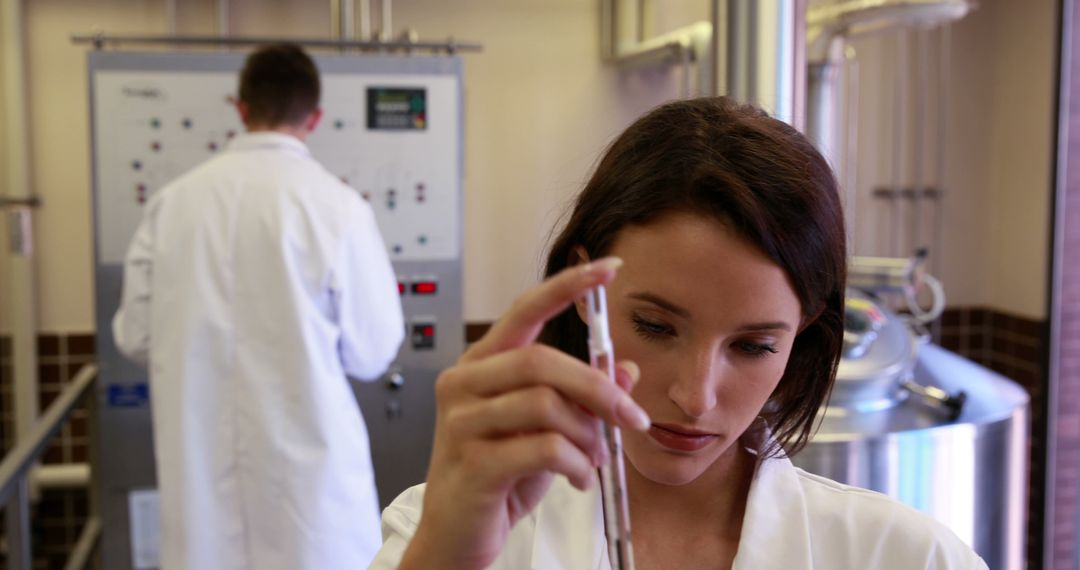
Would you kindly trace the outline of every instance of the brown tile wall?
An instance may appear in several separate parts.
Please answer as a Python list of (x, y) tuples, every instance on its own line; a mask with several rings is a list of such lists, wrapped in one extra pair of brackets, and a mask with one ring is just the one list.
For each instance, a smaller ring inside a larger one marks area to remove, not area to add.
[[(86, 490), (49, 489), (44, 491), (31, 512), (31, 536), (35, 570), (61, 568), (77, 539), (87, 516), (88, 494)], [(37, 341), (40, 409), (44, 411), (71, 381), (82, 365), (93, 362), (95, 358), (94, 336), (90, 334), (42, 334)], [(63, 425), (43, 454), (43, 463), (48, 464), (84, 462), (88, 460), (88, 420), (86, 408), (81, 406), (72, 411), (69, 422)], [(9, 338), (0, 337), (0, 452), (6, 453), (11, 446), (13, 437), (11, 343)], [(6, 567), (0, 555), (0, 568)]]

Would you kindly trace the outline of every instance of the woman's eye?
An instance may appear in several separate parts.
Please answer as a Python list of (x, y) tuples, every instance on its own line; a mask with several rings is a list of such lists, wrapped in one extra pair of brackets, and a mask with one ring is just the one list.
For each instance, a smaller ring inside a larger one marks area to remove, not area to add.
[(674, 330), (667, 325), (645, 319), (641, 317), (635, 316), (632, 320), (635, 331), (644, 338), (651, 340), (674, 335)]
[(765, 343), (760, 343), (748, 341), (741, 341), (736, 343), (736, 347), (744, 353), (753, 357), (763, 357), (769, 354), (775, 354), (779, 351), (774, 345)]

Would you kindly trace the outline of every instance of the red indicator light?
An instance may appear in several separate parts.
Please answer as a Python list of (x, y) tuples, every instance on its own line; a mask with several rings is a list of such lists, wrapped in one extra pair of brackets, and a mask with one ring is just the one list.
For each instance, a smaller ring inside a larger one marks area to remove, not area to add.
[(435, 333), (434, 327), (429, 325), (422, 327), (421, 332), (423, 336), (428, 337), (433, 337)]
[(438, 287), (437, 282), (431, 281), (424, 282), (416, 282), (412, 284), (412, 293), (420, 295), (429, 295), (436, 294)]
[(406, 287), (405, 283), (399, 281), (398, 284), (399, 295), (404, 295), (406, 291)]

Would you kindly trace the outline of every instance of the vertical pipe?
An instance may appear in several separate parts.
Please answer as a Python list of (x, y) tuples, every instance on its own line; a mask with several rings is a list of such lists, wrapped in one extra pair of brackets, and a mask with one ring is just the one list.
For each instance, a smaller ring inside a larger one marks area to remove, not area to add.
[(613, 59), (616, 55), (616, 44), (615, 40), (616, 36), (617, 0), (600, 0), (601, 42), (601, 55), (604, 60)]
[(372, 17), (370, 0), (358, 0), (359, 4), (356, 8), (356, 15), (357, 27), (359, 31), (359, 39), (365, 41), (371, 40), (371, 25)]
[(354, 10), (355, 6), (353, 0), (340, 0), (340, 9), (341, 19), (340, 24), (339, 37), (344, 40), (356, 40), (356, 16)]
[(907, 45), (906, 31), (899, 31), (896, 36), (893, 55), (894, 67), (892, 78), (893, 84), (893, 114), (891, 159), (891, 181), (893, 193), (890, 203), (891, 211), (891, 233), (889, 255), (894, 257), (905, 256), (910, 252), (903, 252), (903, 193), (904, 177), (903, 173), (905, 144), (907, 143), (906, 130), (907, 111), (906, 106), (905, 81), (907, 61), (906, 55)]
[(845, 106), (847, 110), (847, 131), (845, 135), (845, 145), (846, 149), (844, 162), (845, 190), (847, 198), (847, 213), (846, 220), (848, 235), (848, 251), (850, 256), (855, 254), (854, 248), (856, 215), (859, 203), (858, 196), (859, 117), (860, 103), (860, 84), (859, 63), (853, 47), (849, 50), (846, 59), (847, 86)]
[[(711, 52), (713, 58), (711, 64), (715, 70), (713, 81), (716, 94), (727, 94), (740, 101), (760, 106), (777, 118), (801, 129), (803, 103), (797, 100), (805, 97), (805, 71), (795, 69), (797, 63), (805, 65), (805, 36), (796, 34), (796, 24), (803, 21), (802, 9), (805, 4), (800, 0), (714, 0), (712, 17), (714, 41)], [(798, 43), (796, 37), (802, 38)]]
[[(759, 4), (757, 0), (737, 0), (740, 7), (741, 17), (739, 22), (745, 35), (742, 39), (741, 44), (743, 48), (742, 59), (740, 63), (740, 76), (743, 81), (742, 90), (748, 102), (761, 102), (761, 95), (758, 75), (763, 72), (768, 73), (763, 69), (759, 69), (760, 51), (760, 45), (762, 30), (758, 28), (759, 16)], [(776, 114), (777, 109), (770, 109), (771, 114)], [(763, 33), (768, 34), (768, 30)]]
[(790, 125), (804, 132), (807, 118), (806, 103), (808, 99), (807, 95), (808, 45), (806, 14), (809, 0), (793, 0), (787, 4), (789, 13), (784, 17), (791, 29), (791, 36), (792, 68), (790, 72), (791, 92), (790, 98), (792, 102)]
[(842, 158), (839, 113), (842, 108), (840, 104), (840, 96), (842, 92), (840, 81), (844, 63), (844, 43), (841, 37), (834, 37), (829, 41), (824, 60), (810, 62), (807, 67), (806, 75), (807, 95), (805, 125), (805, 133), (825, 157), (834, 169), (840, 169), (844, 162)]
[(341, 32), (343, 16), (341, 9), (343, 3), (339, 0), (329, 0), (329, 37), (332, 39), (342, 39)]
[[(7, 195), (12, 198), (29, 198), (32, 193), (30, 165), (30, 139), (27, 121), (28, 105), (26, 95), (27, 75), (25, 71), (25, 46), (23, 38), (24, 22), (21, 0), (2, 1), (0, 16), (3, 67), (3, 85), (7, 131), (3, 148)], [(34, 282), (34, 262), (32, 246), (27, 246), (20, 251), (7, 254), (10, 281), (3, 297), (9, 304), (12, 319), (13, 399), (15, 441), (25, 436), (32, 429), (38, 410), (38, 386), (36, 348), (36, 296)], [(26, 241), (32, 237), (32, 214), (29, 208), (13, 212), (10, 221), (20, 225)], [(11, 227), (13, 232), (21, 228)]]
[(727, 14), (727, 0), (712, 0), (710, 7), (710, 22), (712, 30), (711, 38), (707, 61), (709, 62), (707, 66), (712, 70), (703, 94), (714, 96), (725, 94), (727, 90), (726, 79), (727, 75), (726, 60), (722, 47), (726, 42), (727, 30), (726, 18)]
[(725, 71), (726, 81), (726, 90), (718, 94), (731, 96), (743, 102), (750, 102), (745, 73), (749, 57), (746, 41), (749, 34), (749, 23), (745, 20), (746, 13), (744, 0), (727, 0), (726, 29), (725, 39), (726, 43), (723, 55), (726, 61)]
[(330, 36), (332, 39), (345, 40), (355, 40), (355, 30), (356, 16), (354, 12), (354, 5), (352, 0), (330, 0)]
[(951, 45), (951, 36), (952, 24), (945, 24), (940, 30), (939, 38), (938, 73), (937, 81), (938, 101), (934, 172), (933, 178), (938, 195), (934, 203), (934, 222), (931, 246), (938, 254), (930, 258), (930, 271), (936, 275), (942, 275), (942, 262), (944, 251), (943, 226), (946, 196), (945, 165), (948, 159), (947, 126), (951, 93), (950, 86), (953, 79), (951, 65), (952, 58)]
[(654, 9), (652, 0), (638, 0), (637, 10), (636, 31), (637, 40), (639, 43), (645, 41), (654, 35), (654, 31), (651, 25), (652, 19), (651, 19)]
[(393, 36), (392, 21), (392, 0), (380, 0), (380, 14), (382, 23), (380, 33), (380, 37), (383, 41), (387, 41), (391, 40)]
[[(915, 65), (915, 100), (913, 118), (913, 134), (914, 146), (912, 160), (912, 184), (913, 188), (911, 222), (911, 241), (908, 250), (913, 251), (930, 245), (924, 237), (923, 211), (925, 202), (929, 199), (923, 194), (928, 184), (926, 183), (924, 153), (929, 141), (926, 133), (928, 124), (929, 75), (928, 70), (930, 63), (928, 48), (928, 31), (924, 28), (916, 30), (915, 41), (916, 54)], [(937, 255), (936, 251), (931, 255)]]
[(165, 12), (168, 35), (177, 35), (177, 0), (165, 0)]
[(25, 472), (18, 476), (11, 495), (5, 508), (5, 513), (7, 552), (7, 567), (11, 570), (31, 570), (32, 564), (29, 517), (29, 495), (26, 475)]
[(218, 34), (222, 37), (227, 37), (231, 34), (230, 25), (230, 0), (217, 0), (216, 2), (218, 14), (217, 21)]
[(692, 47), (686, 45), (680, 52), (682, 72), (681, 91), (681, 97), (688, 100), (692, 95), (692, 82), (693, 70)]

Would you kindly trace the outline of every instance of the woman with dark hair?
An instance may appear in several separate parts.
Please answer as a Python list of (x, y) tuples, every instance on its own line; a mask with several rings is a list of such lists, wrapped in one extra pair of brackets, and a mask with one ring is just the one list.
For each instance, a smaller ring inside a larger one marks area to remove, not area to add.
[[(427, 483), (405, 491), (383, 514), (384, 543), (373, 568), (609, 568), (596, 468), (608, 459), (598, 426), (604, 420), (622, 427), (637, 568), (853, 569), (887, 568), (986, 568), (978, 557), (941, 524), (882, 495), (841, 485), (796, 469), (786, 457), (804, 446), (832, 386), (842, 345), (846, 253), (842, 212), (836, 182), (825, 160), (798, 131), (756, 109), (721, 97), (667, 103), (638, 120), (609, 147), (550, 251), (544, 282), (518, 299), (499, 322), (438, 379), (435, 443)], [(588, 365), (583, 294), (600, 283), (607, 286), (611, 334), (619, 363), (616, 386)]]

